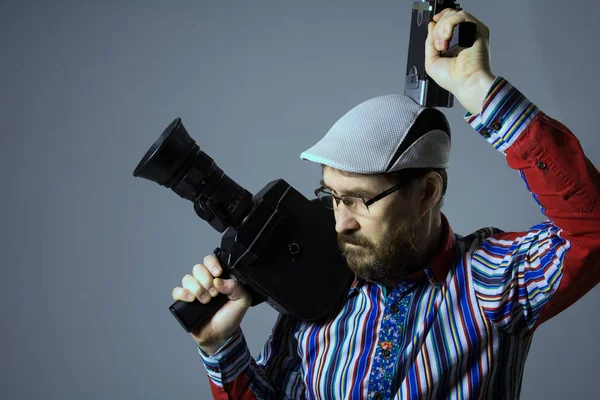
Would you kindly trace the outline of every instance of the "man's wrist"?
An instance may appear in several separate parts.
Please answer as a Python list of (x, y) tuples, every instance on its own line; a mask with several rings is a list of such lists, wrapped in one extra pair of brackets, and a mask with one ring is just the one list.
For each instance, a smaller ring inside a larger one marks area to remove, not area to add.
[(208, 356), (212, 356), (216, 353), (222, 348), (236, 336), (237, 330), (236, 332), (227, 338), (209, 343), (200, 344), (199, 342), (196, 342), (197, 346), (204, 354)]
[(480, 114), (483, 108), (483, 104), (496, 77), (489, 71), (484, 71), (472, 76), (466, 81), (463, 84), (455, 96), (464, 108), (473, 115)]
[(250, 365), (252, 359), (246, 342), (240, 327), (232, 337), (220, 348), (213, 355), (207, 355), (197, 344), (198, 352), (202, 359), (207, 372), (212, 382), (220, 386), (235, 379), (238, 375)]
[(198, 348), (208, 356), (211, 356), (215, 354), (226, 342), (227, 341), (224, 341), (217, 344), (207, 345), (200, 345), (197, 341)]

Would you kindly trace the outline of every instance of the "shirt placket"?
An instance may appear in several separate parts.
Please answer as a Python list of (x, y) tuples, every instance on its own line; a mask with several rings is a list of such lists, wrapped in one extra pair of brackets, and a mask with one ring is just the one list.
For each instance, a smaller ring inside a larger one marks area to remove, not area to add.
[(404, 340), (404, 333), (405, 321), (410, 301), (411, 295), (409, 292), (410, 287), (406, 285), (402, 285), (396, 287), (390, 294), (387, 299), (375, 353), (374, 360), (369, 379), (369, 384), (368, 399), (377, 400), (392, 399), (392, 383), (394, 380), (394, 373)]

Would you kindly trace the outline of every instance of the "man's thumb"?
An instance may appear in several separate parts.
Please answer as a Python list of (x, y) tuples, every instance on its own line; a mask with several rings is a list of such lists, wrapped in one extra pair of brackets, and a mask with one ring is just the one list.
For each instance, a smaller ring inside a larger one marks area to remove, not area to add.
[(213, 283), (219, 292), (228, 296), (229, 300), (233, 301), (244, 300), (249, 300), (249, 295), (245, 289), (243, 288), (241, 284), (233, 279), (227, 279), (215, 278)]

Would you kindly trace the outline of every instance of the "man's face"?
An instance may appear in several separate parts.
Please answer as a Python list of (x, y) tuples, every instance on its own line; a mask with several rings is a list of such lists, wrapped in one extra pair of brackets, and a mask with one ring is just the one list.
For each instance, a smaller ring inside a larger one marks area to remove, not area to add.
[[(409, 273), (416, 259), (420, 225), (418, 196), (409, 189), (405, 192), (400, 191), (395, 192), (369, 206), (369, 214), (359, 215), (351, 211), (342, 203), (334, 210), (339, 247), (347, 261), (349, 268), (359, 277), (373, 281), (382, 282), (388, 279), (398, 278)], [(366, 175), (350, 176), (336, 169), (325, 167), (323, 173), (323, 184), (337, 195), (354, 195), (363, 197), (366, 201), (393, 186), (391, 182), (383, 177)]]

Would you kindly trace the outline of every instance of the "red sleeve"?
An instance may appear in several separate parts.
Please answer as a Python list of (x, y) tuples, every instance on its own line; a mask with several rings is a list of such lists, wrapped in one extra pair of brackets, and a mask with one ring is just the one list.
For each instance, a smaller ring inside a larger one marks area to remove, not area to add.
[(544, 213), (561, 231), (560, 236), (571, 244), (570, 249), (566, 252), (562, 267), (562, 278), (557, 290), (545, 306), (537, 320), (535, 327), (556, 315), (568, 307), (597, 285), (600, 280), (600, 208), (597, 203), (600, 198), (600, 174), (585, 155), (579, 141), (568, 128), (561, 123), (540, 112), (519, 138), (506, 150), (506, 158), (509, 166), (522, 172), (530, 190), (541, 206)]

